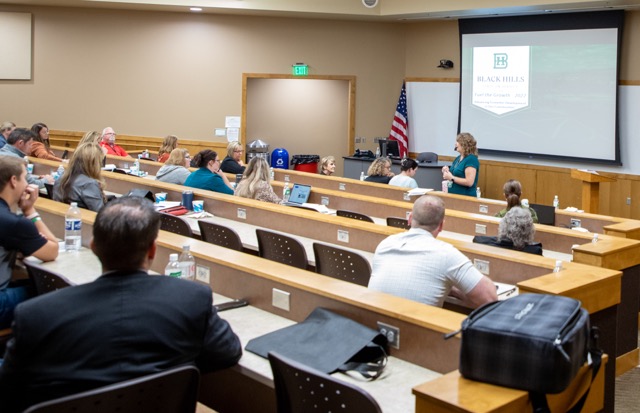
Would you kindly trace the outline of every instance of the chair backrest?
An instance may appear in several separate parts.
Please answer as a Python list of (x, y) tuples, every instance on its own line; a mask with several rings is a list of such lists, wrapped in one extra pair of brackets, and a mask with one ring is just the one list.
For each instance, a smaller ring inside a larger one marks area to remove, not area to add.
[(329, 375), (282, 356), (274, 352), (270, 352), (268, 356), (273, 374), (276, 394), (278, 413), (354, 412), (363, 413), (382, 413), (381, 409), (377, 402), (365, 391), (360, 388), (349, 383), (338, 381)]
[(405, 229), (410, 229), (410, 226), (408, 220), (404, 218), (394, 217), (387, 217), (386, 220), (387, 226), (388, 226)]
[(201, 237), (203, 241), (242, 252), (243, 248), (241, 240), (238, 234), (233, 229), (220, 225), (214, 223), (201, 220), (198, 220), (198, 224), (200, 229)]
[(161, 230), (172, 232), (177, 234), (189, 237), (193, 237), (192, 231), (190, 226), (187, 222), (176, 216), (169, 214), (161, 213)]
[(257, 239), (258, 237), (259, 256), (267, 259), (303, 269), (307, 269), (308, 261), (304, 247), (298, 241), (293, 238), (277, 233), (260, 229), (256, 229)]
[(46, 191), (46, 195), (45, 198), (54, 200), (53, 199), (53, 184), (47, 183), (45, 181), (44, 186)]
[(58, 413), (75, 411), (80, 412), (103, 413), (150, 413), (154, 412), (173, 413), (194, 413), (196, 408), (199, 379), (199, 370), (193, 366), (182, 366), (170, 370), (125, 381), (64, 397), (40, 403), (30, 407), (23, 413)]
[(24, 264), (27, 270), (29, 277), (35, 285), (36, 294), (40, 295), (71, 286), (71, 284), (67, 279), (60, 275), (49, 271), (36, 264), (33, 264), (25, 260)]
[(530, 207), (535, 210), (538, 217), (538, 222), (541, 224), (551, 225), (555, 225), (555, 207), (541, 204), (530, 204)]
[(372, 218), (366, 215), (355, 212), (344, 210), (337, 210), (335, 215), (339, 216), (354, 219), (373, 223), (374, 222)]
[(372, 270), (368, 260), (356, 253), (351, 251), (319, 243), (313, 243), (315, 260), (316, 272), (327, 276), (339, 279), (363, 286), (368, 286)]
[(438, 156), (436, 153), (432, 152), (421, 152), (418, 156), (417, 160), (419, 163), (424, 162), (430, 163), (439, 161), (438, 160)]

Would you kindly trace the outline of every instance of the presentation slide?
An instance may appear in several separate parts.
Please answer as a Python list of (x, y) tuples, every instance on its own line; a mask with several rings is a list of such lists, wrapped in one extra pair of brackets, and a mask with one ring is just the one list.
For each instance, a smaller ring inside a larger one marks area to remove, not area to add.
[(518, 155), (530, 157), (588, 160), (606, 163), (619, 163), (617, 131), (618, 28), (598, 28), (592, 29), (499, 32), (495, 33), (461, 33), (461, 65), (460, 132), (471, 132), (476, 138), (481, 153)]

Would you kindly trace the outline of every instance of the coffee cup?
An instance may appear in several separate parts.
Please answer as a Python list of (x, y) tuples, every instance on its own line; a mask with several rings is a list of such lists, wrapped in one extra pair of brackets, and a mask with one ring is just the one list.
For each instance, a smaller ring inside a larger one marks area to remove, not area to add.
[(158, 203), (166, 201), (167, 195), (167, 193), (162, 192), (160, 193), (156, 193), (155, 195), (156, 203)]
[(194, 214), (195, 213), (203, 212), (204, 208), (203, 203), (205, 202), (202, 200), (195, 200), (192, 202)]
[(35, 165), (30, 163), (28, 164), (27, 165), (27, 170), (29, 174), (33, 174), (34, 166)]

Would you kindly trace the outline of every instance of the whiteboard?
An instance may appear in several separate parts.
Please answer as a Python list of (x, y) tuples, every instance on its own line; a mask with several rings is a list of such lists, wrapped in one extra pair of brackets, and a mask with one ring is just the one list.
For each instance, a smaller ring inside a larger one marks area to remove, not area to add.
[[(416, 153), (429, 151), (445, 156), (455, 156), (459, 154), (453, 150), (458, 125), (459, 83), (455, 82), (407, 82), (407, 93), (409, 125), (409, 150)], [(495, 155), (481, 155), (480, 159), (569, 168), (582, 168), (619, 173), (640, 175), (640, 160), (632, 154), (640, 154), (640, 139), (634, 139), (640, 129), (640, 117), (636, 115), (640, 112), (640, 86), (619, 86), (618, 128), (622, 166), (614, 166), (582, 162), (565, 162), (554, 160), (529, 159), (520, 157), (499, 157)]]

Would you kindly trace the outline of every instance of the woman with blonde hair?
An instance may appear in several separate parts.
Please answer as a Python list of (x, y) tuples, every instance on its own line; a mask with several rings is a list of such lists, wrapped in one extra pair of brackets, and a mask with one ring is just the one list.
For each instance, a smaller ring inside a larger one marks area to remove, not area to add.
[(0, 126), (0, 149), (6, 145), (7, 141), (7, 139), (11, 133), (16, 127), (15, 123), (8, 121), (4, 121)]
[(251, 159), (245, 171), (243, 178), (237, 186), (235, 190), (235, 195), (242, 197), (254, 199), (261, 201), (275, 203), (280, 203), (282, 200), (277, 196), (269, 183), (270, 177), (269, 165), (265, 159), (261, 157), (256, 157)]
[(326, 176), (330, 176), (334, 174), (335, 172), (336, 165), (335, 164), (335, 157), (333, 156), (326, 156), (321, 160), (320, 167), (320, 171), (319, 173)]
[(391, 161), (386, 157), (379, 157), (373, 161), (367, 172), (368, 176), (364, 181), (388, 184), (391, 179), (395, 174), (391, 171)]
[[(97, 131), (87, 131), (80, 140), (77, 146), (88, 143), (93, 143), (99, 145), (102, 138), (101, 133)], [(102, 147), (101, 148), (102, 150), (105, 155), (107, 154), (107, 149)]]
[(158, 171), (156, 174), (156, 180), (169, 183), (183, 185), (187, 178), (191, 172), (188, 168), (190, 164), (191, 158), (187, 150), (182, 148), (177, 148), (172, 150), (170, 155), (163, 166)]
[(33, 141), (29, 155), (37, 158), (61, 162), (62, 158), (56, 156), (50, 148), (49, 139), (49, 130), (46, 124), (42, 123), (37, 123), (32, 126), (31, 130), (35, 133), (36, 137)]
[(96, 212), (105, 204), (106, 200), (104, 192), (105, 183), (101, 175), (101, 166), (104, 155), (99, 145), (91, 143), (85, 143), (77, 147), (72, 156), (61, 178), (54, 183), (53, 200), (66, 203), (77, 202), (79, 207), (88, 209)]
[(220, 167), (223, 172), (237, 174), (241, 174), (245, 172), (246, 165), (245, 167), (243, 160), (243, 156), (244, 150), (241, 144), (237, 141), (233, 141), (228, 144), (227, 155), (222, 162)]
[(475, 139), (470, 133), (461, 133), (456, 137), (455, 150), (461, 154), (453, 160), (451, 167), (445, 166), (442, 169), (444, 179), (449, 181), (448, 188), (449, 193), (471, 196), (476, 196), (478, 178), (480, 166), (478, 158), (477, 144)]
[(178, 140), (177, 136), (173, 135), (167, 135), (164, 139), (159, 150), (157, 162), (164, 163), (168, 160), (172, 151), (177, 148), (178, 144)]

